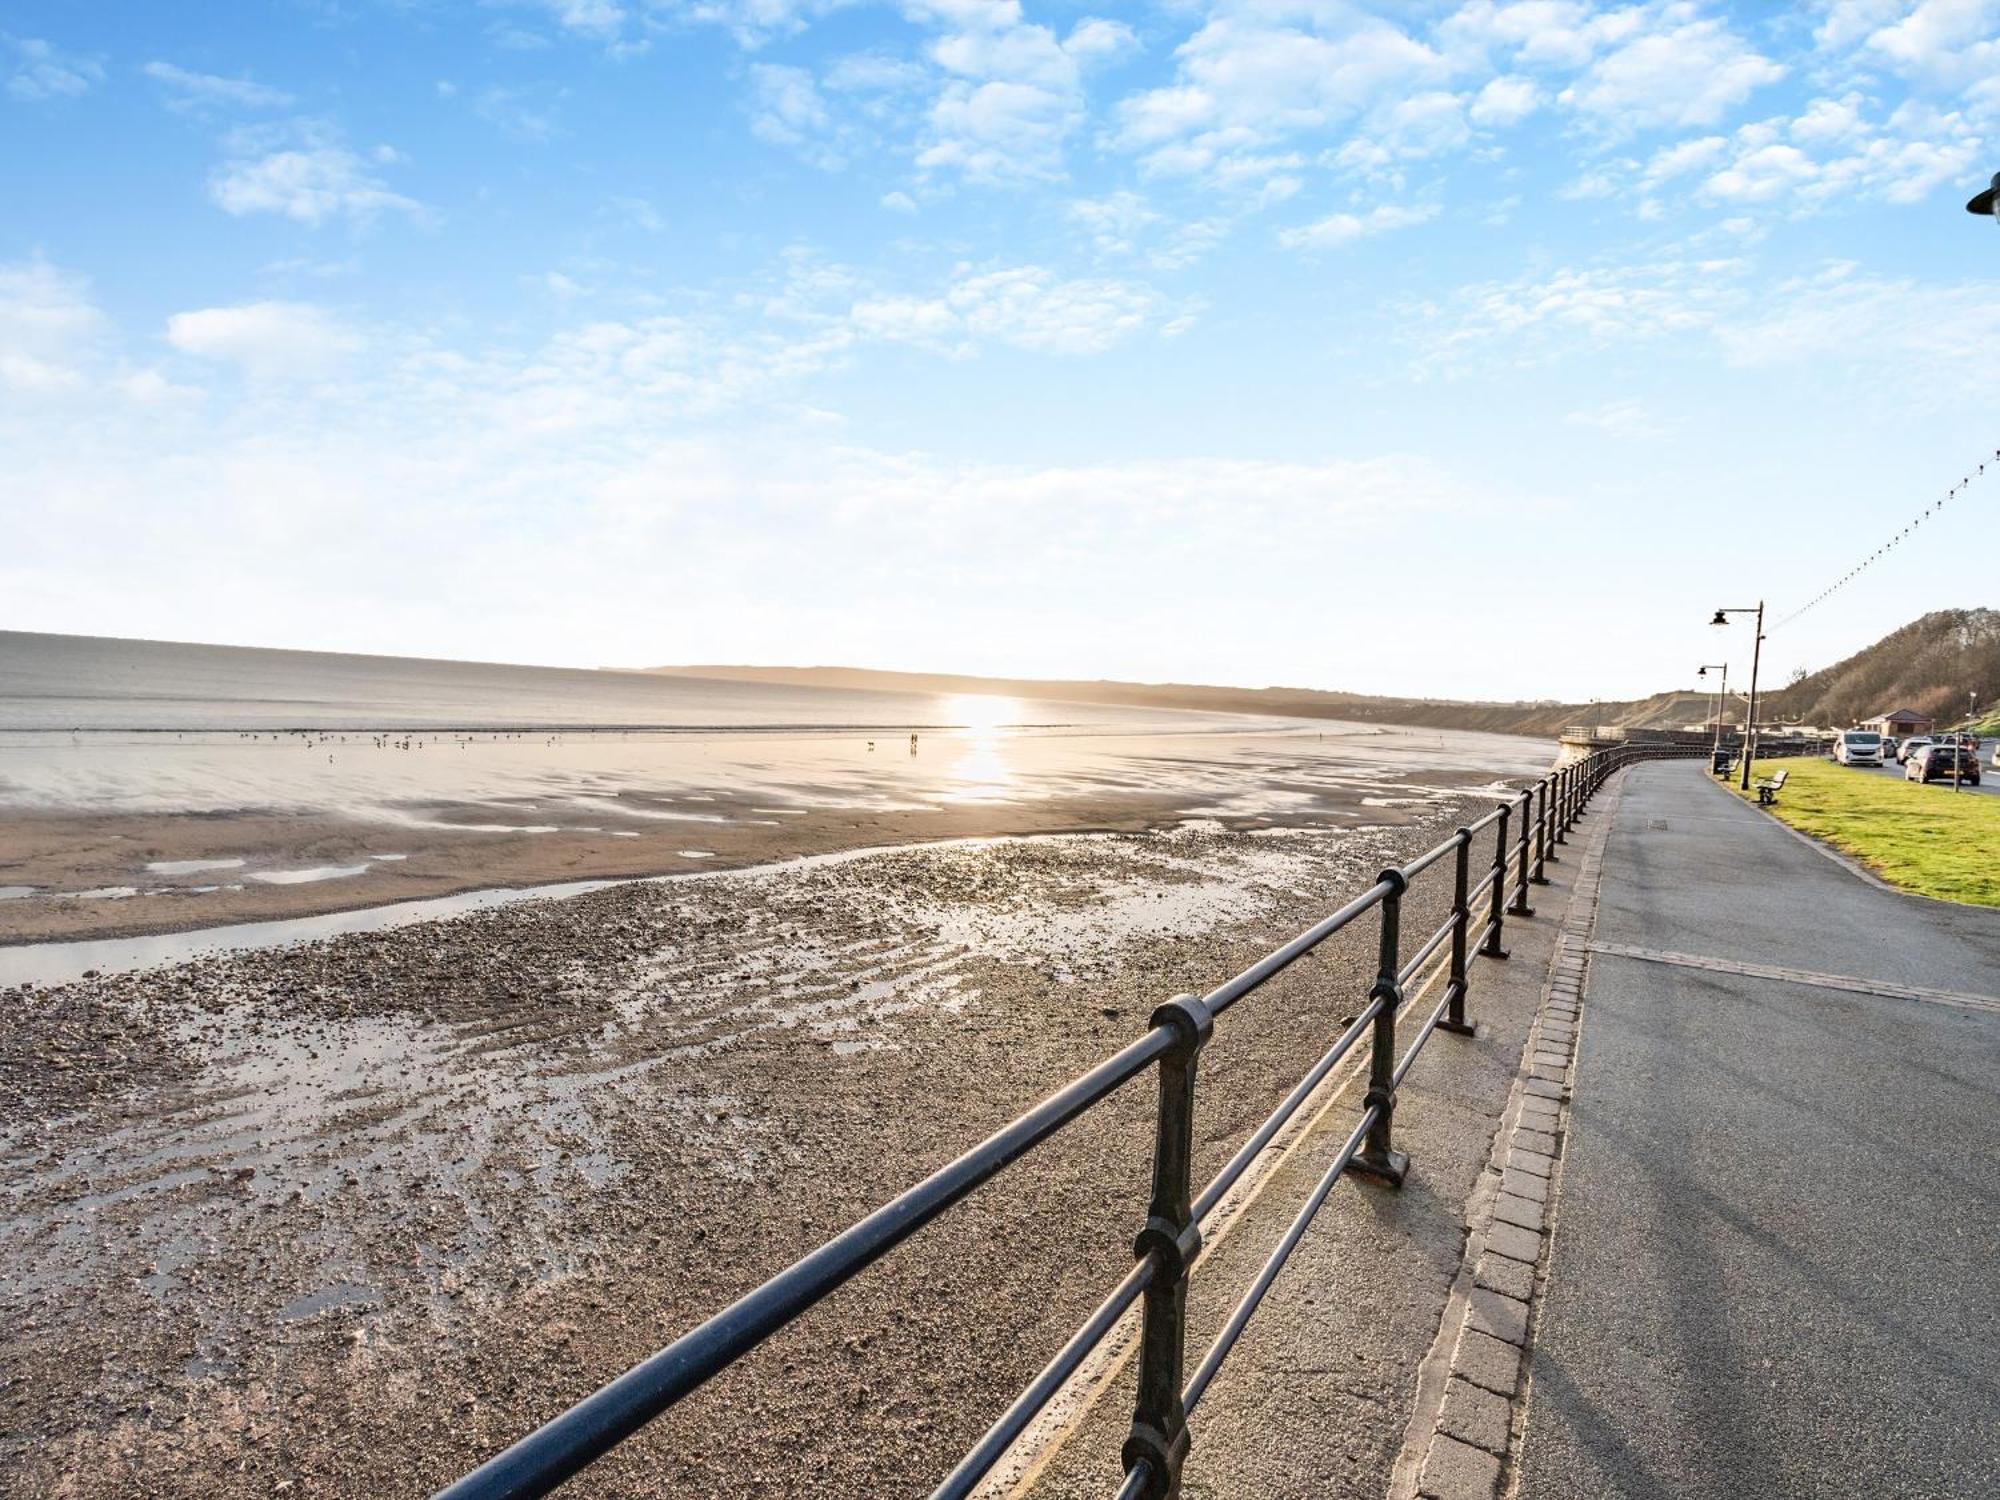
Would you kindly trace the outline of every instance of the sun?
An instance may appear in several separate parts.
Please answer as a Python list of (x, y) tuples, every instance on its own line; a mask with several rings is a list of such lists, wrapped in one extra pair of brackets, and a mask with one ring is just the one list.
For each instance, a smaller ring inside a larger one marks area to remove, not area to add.
[(1020, 704), (1015, 698), (997, 695), (960, 694), (950, 697), (944, 704), (946, 720), (949, 724), (977, 733), (988, 732), (1018, 723)]

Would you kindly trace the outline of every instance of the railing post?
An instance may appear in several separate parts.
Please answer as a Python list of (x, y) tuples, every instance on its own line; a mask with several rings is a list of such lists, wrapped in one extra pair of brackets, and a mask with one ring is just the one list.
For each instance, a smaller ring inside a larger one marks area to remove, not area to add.
[(1159, 1256), (1159, 1268), (1145, 1292), (1137, 1393), (1133, 1424), (1121, 1454), (1126, 1474), (1143, 1464), (1148, 1470), (1140, 1500), (1175, 1500), (1189, 1443), (1183, 1400), (1187, 1295), (1190, 1269), (1200, 1249), (1200, 1232), (1192, 1217), (1193, 1116), (1197, 1057), (1213, 1030), (1213, 1015), (1196, 995), (1183, 995), (1157, 1008), (1150, 1024), (1174, 1026), (1176, 1043), (1161, 1059), (1152, 1196), (1147, 1220), (1134, 1245), (1135, 1257)]
[(1353, 1158), (1352, 1168), (1399, 1188), (1408, 1172), (1408, 1156), (1393, 1149), (1392, 1121), (1395, 1105), (1396, 1017), (1403, 998), (1398, 973), (1400, 966), (1400, 900), (1409, 883), (1399, 868), (1384, 869), (1377, 880), (1389, 882), (1392, 888), (1381, 904), (1378, 974), (1369, 996), (1377, 1004), (1372, 1031), (1369, 1086), (1363, 1108), (1375, 1111), (1363, 1150)]
[(1508, 880), (1510, 803), (1501, 803), (1498, 809), (1495, 858), (1490, 894), (1488, 926), (1480, 951), (1483, 956), (1505, 960), (1509, 955), (1502, 942), (1504, 929), (1504, 910)]
[[(1530, 867), (1529, 848), (1532, 803), (1535, 793), (1525, 790), (1521, 793), (1520, 836), (1518, 847), (1519, 868), (1516, 874), (1516, 892), (1509, 908), (1510, 914), (1522, 916), (1533, 915), (1533, 909), (1528, 898), (1529, 871)], [(1538, 853), (1535, 862), (1536, 879), (1540, 880), (1540, 862)]]
[(1545, 862), (1554, 858), (1549, 848), (1547, 803), (1548, 779), (1544, 778), (1535, 788), (1535, 846), (1532, 874), (1529, 878), (1537, 885), (1549, 883), (1544, 871)]
[(1465, 1019), (1465, 1003), (1468, 991), (1467, 942), (1469, 920), (1470, 854), (1472, 834), (1469, 828), (1459, 827), (1457, 834), (1451, 944), (1451, 963), (1446, 1014), (1438, 1023), (1438, 1029), (1469, 1036), (1476, 1034), (1476, 1027)]
[(1552, 808), (1553, 844), (1559, 846), (1566, 844), (1569, 796), (1575, 769), (1574, 764), (1559, 771)]

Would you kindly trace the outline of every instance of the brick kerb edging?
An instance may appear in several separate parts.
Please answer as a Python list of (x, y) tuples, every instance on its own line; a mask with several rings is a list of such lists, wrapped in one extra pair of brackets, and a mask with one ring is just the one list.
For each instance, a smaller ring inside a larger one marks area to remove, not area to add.
[(1594, 810), (1601, 815), (1581, 856), (1569, 906), (1557, 938), (1541, 1000), (1486, 1168), (1469, 1199), (1465, 1265), (1447, 1309), (1438, 1345), (1450, 1347), (1442, 1393), (1431, 1392), (1437, 1415), (1417, 1465), (1414, 1492), (1426, 1500), (1490, 1500), (1515, 1484), (1514, 1465), (1526, 1413), (1534, 1309), (1545, 1278), (1551, 1213), (1559, 1191), (1578, 1027), (1581, 1023), (1591, 935), (1595, 925), (1604, 848), (1622, 795), (1623, 773), (1613, 778)]

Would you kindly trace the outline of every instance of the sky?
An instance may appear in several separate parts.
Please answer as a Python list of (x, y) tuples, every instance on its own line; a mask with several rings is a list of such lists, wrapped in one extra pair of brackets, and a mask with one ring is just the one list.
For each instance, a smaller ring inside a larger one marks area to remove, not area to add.
[[(1816, 4), (1187, 0), (1155, 5), (997, 0), (284, 0), (221, 7), (7, 0), (0, 33), (0, 627), (575, 665), (754, 662), (1228, 683), (1486, 698), (1618, 698), (1693, 683), (1697, 664), (1749, 665), (1750, 628), (1708, 628), (1713, 609), (1769, 601), (1774, 622), (1821, 592), (2000, 448), (2000, 234), (1962, 209), (2000, 166), (2000, 0), (1823, 0)], [(1976, 482), (1895, 551), (1767, 641), (1766, 677), (1825, 666), (1930, 608), (1999, 604), (2000, 476)]]

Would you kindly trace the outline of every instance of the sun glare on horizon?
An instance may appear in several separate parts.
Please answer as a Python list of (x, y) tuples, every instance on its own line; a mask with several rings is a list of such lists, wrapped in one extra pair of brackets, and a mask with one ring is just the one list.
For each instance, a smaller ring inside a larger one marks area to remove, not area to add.
[(986, 733), (1020, 723), (1020, 700), (1003, 695), (961, 694), (952, 696), (945, 702), (946, 720), (954, 726), (976, 733)]

